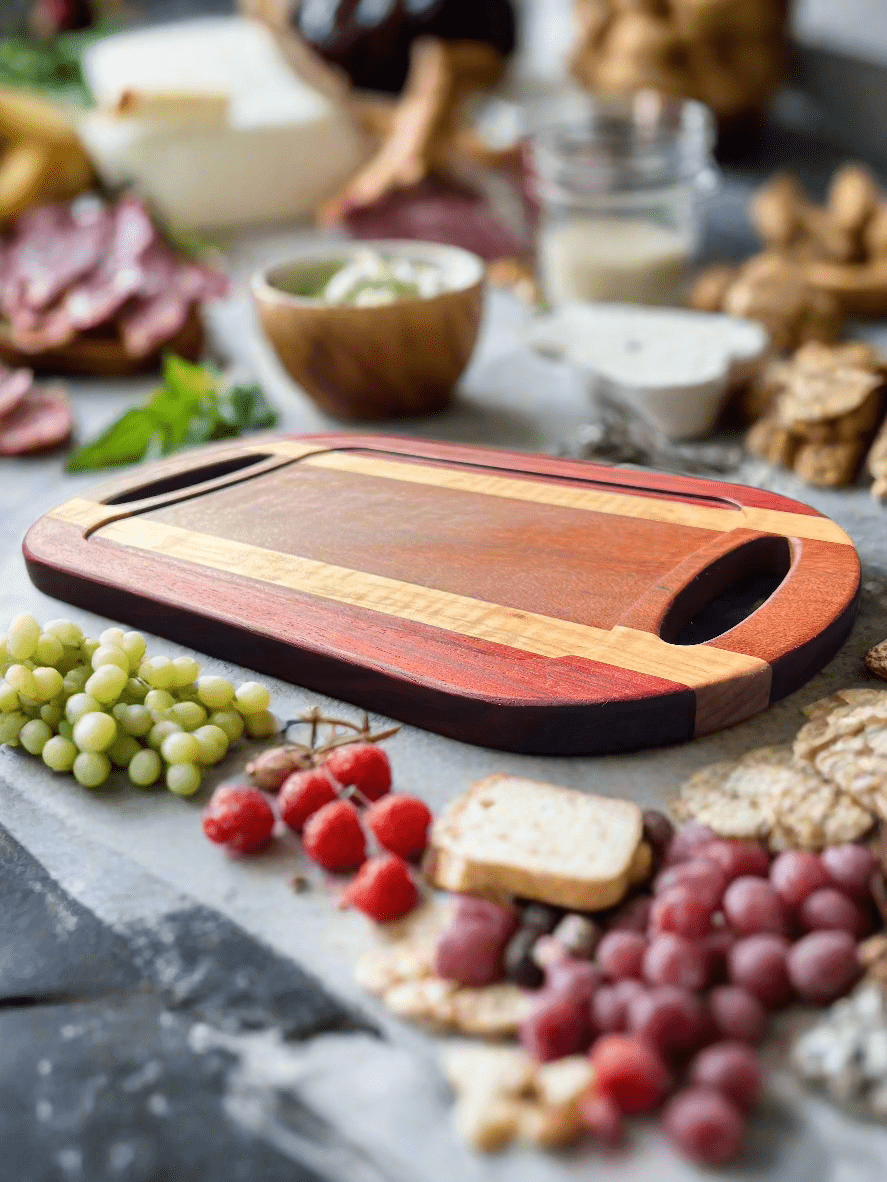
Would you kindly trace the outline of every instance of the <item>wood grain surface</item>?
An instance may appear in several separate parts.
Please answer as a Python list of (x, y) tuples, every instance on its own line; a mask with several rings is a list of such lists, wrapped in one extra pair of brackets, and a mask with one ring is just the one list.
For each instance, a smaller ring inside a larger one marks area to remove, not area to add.
[[(325, 438), (266, 440), (201, 450), (117, 481), (48, 515), (25, 539), (29, 569), (40, 588), (78, 602), (99, 595), (110, 614), (148, 624), (155, 631), (178, 637), (186, 619), (207, 652), (239, 645), (244, 663), (469, 741), (528, 751), (570, 752), (626, 749), (706, 733), (750, 716), (800, 684), (835, 652), (852, 623), (859, 580), (858, 558), (846, 534), (826, 518), (782, 497), (725, 485), (488, 450), (398, 440)], [(738, 579), (763, 572), (783, 578), (775, 593), (743, 622), (705, 644), (674, 644), (683, 625)]]

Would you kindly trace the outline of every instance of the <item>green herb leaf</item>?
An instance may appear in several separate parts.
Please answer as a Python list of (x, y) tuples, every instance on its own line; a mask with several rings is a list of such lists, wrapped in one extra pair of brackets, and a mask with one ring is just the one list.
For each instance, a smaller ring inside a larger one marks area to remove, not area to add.
[(221, 376), (212, 367), (196, 365), (172, 354), (165, 357), (163, 382), (146, 405), (129, 410), (96, 440), (75, 452), (68, 461), (67, 470), (72, 472), (101, 469), (169, 455), (182, 449), (211, 441), (238, 436), (245, 430), (274, 427), (278, 416), (258, 385), (246, 385), (220, 390)]

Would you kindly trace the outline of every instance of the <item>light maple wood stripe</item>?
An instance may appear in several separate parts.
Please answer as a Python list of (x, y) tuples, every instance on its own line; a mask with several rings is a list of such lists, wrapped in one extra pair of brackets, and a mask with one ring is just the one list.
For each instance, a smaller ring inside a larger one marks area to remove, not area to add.
[(618, 626), (610, 631), (490, 603), (473, 598), (279, 552), (133, 516), (104, 526), (96, 536), (127, 546), (266, 582), (330, 600), (551, 658), (574, 656), (669, 680), (697, 691), (697, 732), (734, 722), (768, 706), (772, 670), (760, 659), (708, 646), (674, 646), (647, 632)]
[(48, 516), (53, 519), (83, 527), (88, 530), (107, 518), (113, 510), (109, 506), (83, 498), (73, 498), (50, 511)]
[(338, 451), (327, 451), (308, 456), (302, 462), (309, 466), (455, 490), (602, 513), (610, 515), (644, 519), (725, 532), (742, 528), (780, 535), (854, 545), (848, 535), (829, 518), (749, 507), (736, 510), (678, 500), (669, 500), (585, 487), (566, 481), (556, 484), (458, 469), (454, 467), (440, 467)]

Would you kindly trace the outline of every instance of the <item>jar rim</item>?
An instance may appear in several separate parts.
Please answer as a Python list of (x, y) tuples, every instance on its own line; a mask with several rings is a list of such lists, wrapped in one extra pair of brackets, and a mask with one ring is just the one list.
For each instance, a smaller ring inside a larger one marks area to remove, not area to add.
[(626, 95), (596, 95), (585, 92), (572, 92), (542, 101), (531, 110), (529, 118), (531, 133), (534, 139), (547, 141), (563, 136), (571, 137), (577, 142), (605, 142), (631, 135), (638, 146), (659, 144), (680, 139), (695, 139), (703, 152), (708, 152), (715, 144), (715, 129), (714, 118), (709, 108), (697, 100), (666, 95), (653, 90), (642, 90)]

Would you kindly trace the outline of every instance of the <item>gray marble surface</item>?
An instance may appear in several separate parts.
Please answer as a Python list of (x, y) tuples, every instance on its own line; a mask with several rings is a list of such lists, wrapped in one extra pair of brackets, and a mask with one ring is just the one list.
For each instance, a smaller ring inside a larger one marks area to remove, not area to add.
[[(390, 1018), (352, 983), (353, 957), (371, 938), (361, 917), (337, 912), (333, 891), (314, 876), (315, 889), (297, 897), (289, 886), (293, 873), (308, 868), (295, 843), (282, 838), (266, 857), (234, 863), (203, 838), (199, 811), (213, 783), (239, 774), (246, 753), (232, 753), (196, 801), (138, 791), (120, 784), (92, 793), (46, 771), (38, 761), (4, 750), (0, 755), (0, 821), (74, 897), (111, 924), (156, 923), (182, 898), (213, 908), (317, 975), (335, 994), (367, 1015), (386, 1036), (327, 1034), (285, 1044), (273, 1030), (231, 1033), (206, 1022), (190, 1038), (206, 1049), (223, 1048), (236, 1062), (227, 1077), (227, 1112), (294, 1161), (305, 1161), (312, 1142), (263, 1117), (273, 1097), (293, 1093), (322, 1119), (347, 1132), (350, 1156), (314, 1162), (332, 1178), (359, 1177), (358, 1158), (367, 1178), (555, 1182), (572, 1177), (624, 1179), (629, 1182), (687, 1182), (698, 1175), (667, 1148), (652, 1127), (640, 1127), (631, 1153), (611, 1159), (591, 1150), (567, 1156), (518, 1151), (490, 1159), (475, 1158), (457, 1143), (448, 1127), (448, 1094), (435, 1065), (434, 1040)], [(479, 777), (504, 770), (662, 806), (685, 776), (708, 762), (790, 737), (802, 721), (801, 706), (837, 687), (866, 682), (860, 659), (867, 646), (887, 636), (887, 515), (863, 489), (820, 493), (800, 486), (791, 475), (756, 467), (744, 473), (746, 479), (808, 501), (837, 520), (852, 534), (864, 561), (865, 587), (857, 626), (841, 654), (806, 687), (759, 717), (717, 735), (673, 748), (615, 757), (558, 759), (502, 755), (408, 728), (389, 744), (398, 788), (419, 793), (436, 809)], [(528, 312), (512, 298), (499, 294), (490, 299), (482, 340), (452, 409), (437, 417), (392, 425), (392, 430), (434, 438), (552, 452), (567, 443), (590, 415), (583, 380), (567, 367), (532, 356), (521, 340)], [(739, 1179), (778, 1178), (783, 1182), (880, 1182), (887, 1170), (887, 1131), (852, 1122), (778, 1074), (749, 1159), (728, 1176)], [(33, 590), (19, 551), (24, 531), (41, 513), (89, 486), (90, 476), (65, 476), (61, 455), (2, 462), (0, 469), (0, 620), (25, 610), (44, 618), (69, 613), (95, 632), (108, 622), (60, 605)], [(318, 432), (333, 427), (287, 379), (257, 333), (249, 300), (243, 293), (211, 314), (218, 351), (262, 379), (280, 410), (284, 429)], [(151, 382), (72, 384), (80, 435), (86, 438), (145, 395)], [(234, 248), (234, 265), (241, 279), (265, 261), (285, 256), (298, 230), (247, 236)], [(277, 710), (287, 718), (314, 703), (348, 709), (288, 684), (273, 684)], [(720, 214), (741, 201), (742, 176)], [(209, 659), (208, 669), (243, 676), (220, 660)], [(737, 244), (746, 233), (735, 223)], [(158, 640), (160, 651), (179, 651)]]

